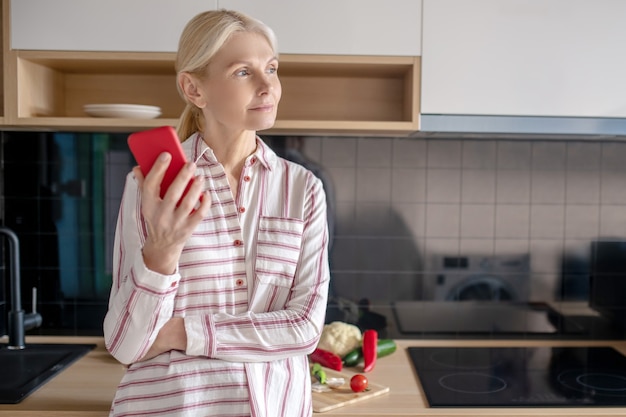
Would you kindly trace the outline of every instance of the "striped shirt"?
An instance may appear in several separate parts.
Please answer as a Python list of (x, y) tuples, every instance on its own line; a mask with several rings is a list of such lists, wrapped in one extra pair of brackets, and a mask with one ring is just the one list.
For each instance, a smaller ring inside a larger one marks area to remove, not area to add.
[[(211, 210), (185, 245), (175, 275), (161, 275), (146, 268), (140, 251), (148, 233), (140, 211), (140, 192), (132, 173), (127, 176), (118, 218), (114, 248), (113, 280), (108, 311), (104, 321), (105, 346), (118, 361), (130, 365), (118, 387), (111, 409), (111, 416), (217, 416), (296, 417), (312, 415), (312, 399), (307, 355), (316, 347), (324, 323), (329, 279), (326, 204), (321, 181), (301, 166), (280, 158), (257, 136), (257, 151), (245, 160), (237, 196), (232, 195), (224, 169), (198, 133), (182, 143), (188, 159), (197, 162), (197, 175), (203, 175), (212, 199)], [(186, 351), (171, 351), (144, 362), (136, 362), (148, 351), (162, 325), (173, 316), (183, 317), (188, 339)]]

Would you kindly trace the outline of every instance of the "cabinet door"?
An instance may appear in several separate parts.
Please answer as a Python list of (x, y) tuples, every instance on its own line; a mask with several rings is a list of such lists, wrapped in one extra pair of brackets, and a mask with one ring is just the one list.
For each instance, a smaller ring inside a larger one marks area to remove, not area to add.
[(424, 0), (423, 19), (422, 89), (421, 108), (423, 114), (609, 117), (626, 117), (626, 55), (623, 50), (626, 39), (626, 2), (618, 0), (561, 0), (539, 1), (514, 0)]
[(220, 8), (239, 10), (261, 20), (270, 26), (277, 34), (280, 53), (299, 54), (375, 55), (406, 56), (421, 56), (421, 16), (422, 0), (325, 0), (305, 1), (283, 0), (219, 0), (218, 4)]
[(11, 0), (11, 45), (12, 49), (35, 50), (97, 51), (126, 51), (171, 52), (176, 51), (180, 33), (189, 19), (201, 11), (217, 8), (217, 0), (60, 0)]

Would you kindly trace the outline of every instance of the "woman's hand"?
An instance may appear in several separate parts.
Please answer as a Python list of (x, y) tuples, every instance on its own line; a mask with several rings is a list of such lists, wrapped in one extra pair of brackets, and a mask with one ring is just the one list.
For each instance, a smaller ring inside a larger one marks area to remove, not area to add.
[(155, 341), (148, 351), (140, 361), (144, 361), (155, 357), (163, 353), (173, 350), (186, 351), (187, 337), (184, 325), (184, 319), (181, 317), (173, 317), (165, 323), (159, 332)]
[[(168, 153), (163, 153), (159, 157), (144, 179), (138, 166), (132, 169), (138, 182), (141, 193), (141, 210), (147, 226), (147, 238), (143, 248), (144, 261), (148, 269), (166, 275), (171, 274), (175, 272), (182, 249), (196, 227), (208, 213), (211, 203), (209, 192), (203, 192), (204, 178), (200, 176), (193, 178), (196, 167), (195, 163), (189, 162), (183, 167), (162, 199), (160, 197), (160, 185), (172, 156)], [(192, 184), (183, 198), (183, 194), (190, 180)]]

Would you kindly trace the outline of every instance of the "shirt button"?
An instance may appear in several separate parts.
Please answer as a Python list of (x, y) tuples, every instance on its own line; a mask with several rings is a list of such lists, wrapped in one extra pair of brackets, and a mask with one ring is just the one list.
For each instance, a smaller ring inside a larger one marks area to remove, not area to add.
[(235, 240), (234, 243), (235, 246), (243, 246), (243, 241), (239, 240)]
[(236, 282), (236, 286), (240, 287), (241, 286), (244, 284), (244, 280), (242, 279), (237, 279)]
[(254, 164), (255, 163), (257, 159), (254, 157), (250, 160), (251, 165), (252, 164)]
[(238, 209), (240, 213), (244, 213), (246, 209), (243, 207), (241, 207)]
[(251, 179), (251, 177), (246, 175), (247, 176), (243, 176), (245, 177), (243, 178), (245, 182), (249, 182)]

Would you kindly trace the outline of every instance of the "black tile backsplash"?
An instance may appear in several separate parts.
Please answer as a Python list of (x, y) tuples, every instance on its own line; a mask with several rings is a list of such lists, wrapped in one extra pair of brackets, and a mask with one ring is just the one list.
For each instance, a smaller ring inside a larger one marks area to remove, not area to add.
[[(109, 250), (112, 241), (113, 227), (123, 183), (107, 184), (107, 178), (117, 178), (112, 172), (127, 173), (132, 165), (132, 158), (126, 148), (126, 135), (17, 132), (3, 132), (2, 137), (2, 180), (3, 186), (1, 224), (13, 230), (20, 239), (22, 294), (23, 309), (30, 311), (32, 307), (32, 287), (37, 288), (37, 308), (43, 317), (43, 327), (30, 333), (100, 334), (111, 282)], [(111, 163), (111, 156), (120, 153), (124, 155), (123, 162)], [(5, 279), (3, 288), (8, 290), (6, 263), (5, 257), (2, 263)]]

